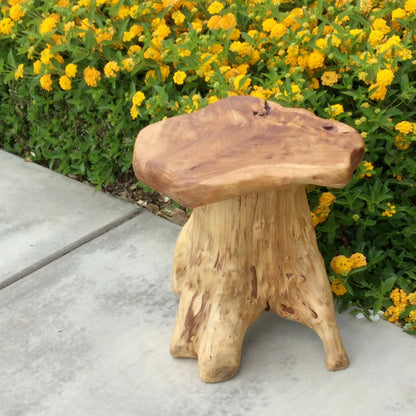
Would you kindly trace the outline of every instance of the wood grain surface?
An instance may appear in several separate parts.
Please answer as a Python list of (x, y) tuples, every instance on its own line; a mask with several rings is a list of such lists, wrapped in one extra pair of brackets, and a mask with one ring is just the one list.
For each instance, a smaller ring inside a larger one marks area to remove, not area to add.
[(301, 322), (315, 331), (323, 342), (328, 370), (339, 370), (345, 368), (349, 362), (335, 319), (333, 299), (324, 261), (319, 252), (304, 185), (294, 185), (288, 188), (247, 195), (196, 208), (178, 236), (173, 263), (172, 289), (181, 296), (171, 344), (171, 354), (176, 357), (193, 357), (198, 359), (199, 372), (201, 379), (207, 382), (219, 382), (233, 377), (239, 369), (243, 341), (247, 328), (266, 311), (274, 312), (284, 318)]
[(191, 208), (248, 194), (296, 184), (313, 184), (334, 187), (343, 187), (348, 183), (353, 172), (361, 162), (364, 152), (364, 143), (358, 132), (345, 124), (336, 121), (321, 119), (308, 110), (285, 108), (276, 103), (249, 96), (237, 96), (222, 99), (196, 112), (166, 119), (148, 126), (140, 131), (136, 140), (133, 161), (134, 172), (140, 181), (162, 193), (166, 194), (184, 206)]

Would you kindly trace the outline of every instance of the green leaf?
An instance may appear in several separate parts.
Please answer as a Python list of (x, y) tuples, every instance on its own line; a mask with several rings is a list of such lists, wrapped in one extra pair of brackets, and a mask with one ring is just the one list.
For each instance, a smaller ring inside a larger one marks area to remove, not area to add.
[(397, 279), (397, 275), (393, 275), (391, 276), (385, 280), (381, 281), (380, 290), (380, 291), (383, 295), (390, 292), (392, 289)]
[(416, 305), (410, 305), (400, 314), (400, 318), (403, 319), (408, 317), (410, 313), (411, 312), (416, 310)]
[(16, 68), (17, 66), (15, 62), (12, 49), (10, 49), (7, 56), (7, 62), (12, 68)]

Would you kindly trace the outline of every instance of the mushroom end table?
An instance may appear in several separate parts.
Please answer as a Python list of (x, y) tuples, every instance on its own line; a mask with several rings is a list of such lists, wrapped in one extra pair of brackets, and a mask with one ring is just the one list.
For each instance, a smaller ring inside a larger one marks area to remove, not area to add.
[(312, 184), (338, 188), (345, 186), (363, 159), (364, 142), (356, 130), (340, 122), (322, 119), (307, 110), (286, 108), (276, 103), (249, 96), (237, 96), (222, 99), (196, 112), (166, 119), (148, 126), (139, 132), (135, 145), (133, 163), (135, 175), (142, 182), (194, 211), (178, 235), (173, 262), (172, 289), (181, 296), (170, 351), (174, 357), (197, 357), (200, 378), (206, 382), (219, 382), (232, 378), (239, 368), (243, 338), (248, 327), (257, 320), (264, 311), (272, 311), (282, 317), (301, 322), (316, 332), (323, 341), (328, 370), (344, 369), (349, 363), (335, 319), (333, 299), (323, 259), (319, 251), (304, 185)]

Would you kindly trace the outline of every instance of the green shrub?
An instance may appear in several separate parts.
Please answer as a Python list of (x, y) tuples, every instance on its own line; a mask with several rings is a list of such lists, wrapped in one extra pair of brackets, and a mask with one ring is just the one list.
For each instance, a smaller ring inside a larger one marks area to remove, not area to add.
[(327, 263), (332, 286), (342, 308), (354, 304), (367, 315), (383, 309), (389, 321), (402, 323), (413, 334), (416, 328), (416, 256), (414, 241), (416, 236), (415, 135), (416, 58), (415, 54), (416, 0), (400, 1), (279, 1), (269, 0), (196, 2), (177, 0), (145, 1), (89, 0), (49, 2), (11, 0), (1, 6), (3, 18), (0, 22), (0, 69), (2, 76), (0, 114), (3, 130), (0, 144), (10, 151), (26, 155), (39, 162), (46, 163), (63, 173), (84, 177), (98, 185), (109, 183), (129, 168), (135, 135), (145, 125), (173, 115), (196, 110), (222, 97), (245, 94), (276, 101), (286, 106), (304, 107), (325, 118), (334, 118), (355, 127), (365, 139), (367, 149), (365, 160), (348, 187), (328, 194), (325, 189), (308, 189), (320, 247)]

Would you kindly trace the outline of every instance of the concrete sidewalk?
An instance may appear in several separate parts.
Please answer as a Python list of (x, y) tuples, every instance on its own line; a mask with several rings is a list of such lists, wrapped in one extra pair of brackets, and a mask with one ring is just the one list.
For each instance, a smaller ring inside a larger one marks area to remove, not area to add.
[(369, 416), (412, 415), (416, 406), (416, 340), (393, 325), (383, 321), (374, 323), (354, 318), (346, 313), (336, 316), (351, 363), (347, 369), (337, 372), (327, 372), (322, 344), (316, 334), (306, 327), (266, 313), (248, 331), (244, 342), (241, 367), (236, 377), (226, 383), (206, 384), (199, 380), (196, 359), (173, 359), (168, 352), (179, 298), (170, 289), (170, 274), (174, 245), (180, 227), (138, 209), (135, 205), (122, 202), (82, 184), (0, 151), (0, 323), (0, 416), (50, 416), (267, 415), (325, 415), (352, 416), (364, 414)]

